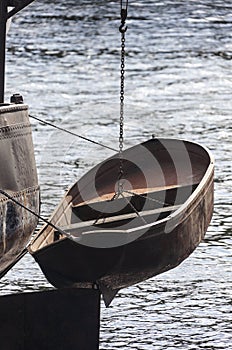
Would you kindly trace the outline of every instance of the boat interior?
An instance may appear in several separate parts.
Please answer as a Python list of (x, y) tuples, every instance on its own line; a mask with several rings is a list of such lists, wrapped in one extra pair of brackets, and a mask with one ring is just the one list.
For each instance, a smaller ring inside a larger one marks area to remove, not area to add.
[[(210, 162), (210, 158), (205, 150), (198, 146), (194, 148), (192, 143), (186, 143), (190, 146), (186, 155), (182, 149), (174, 149), (175, 159), (171, 159), (170, 152), (164, 147), (157, 151), (152, 153), (152, 158), (148, 160), (137, 146), (136, 152), (129, 152), (123, 164), (124, 174), (122, 181), (123, 192), (117, 192), (119, 160), (117, 156), (110, 158), (93, 169), (84, 176), (71, 188), (63, 199), (51, 218), (51, 222), (57, 226), (57, 230), (47, 225), (43, 228), (32, 244), (30, 250), (35, 251), (65, 238), (70, 235), (75, 238), (90, 234), (115, 232), (117, 234), (128, 233), (128, 230), (149, 224), (156, 224), (181, 207), (194, 192), (203, 178)], [(91, 187), (94, 182), (94, 189)]]

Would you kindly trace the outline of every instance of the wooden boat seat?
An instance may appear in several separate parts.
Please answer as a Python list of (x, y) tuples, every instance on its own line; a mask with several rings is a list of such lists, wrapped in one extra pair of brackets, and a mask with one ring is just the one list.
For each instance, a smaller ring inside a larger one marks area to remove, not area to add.
[[(113, 193), (105, 195), (77, 205), (72, 206), (72, 213), (71, 224), (76, 222), (78, 217), (80, 222), (84, 221), (95, 220), (103, 215), (101, 214), (105, 212), (121, 215), (128, 214), (133, 212), (133, 207), (139, 212), (153, 210), (161, 210), (161, 215), (163, 207), (182, 204), (196, 188), (198, 184), (178, 186), (171, 186), (164, 189), (139, 189), (133, 190), (133, 195), (125, 192), (126, 199), (121, 197), (116, 200), (109, 200), (113, 197)], [(129, 199), (130, 205), (128, 202)]]
[[(90, 233), (93, 233), (93, 227), (101, 227), (106, 229), (106, 233), (111, 228), (110, 232), (115, 231), (119, 233), (122, 232), (127, 232), (124, 230), (118, 230), (114, 227), (122, 226), (124, 221), (130, 222), (129, 221), (137, 218), (141, 220), (141, 225), (145, 224), (148, 217), (151, 216), (154, 221), (154, 216), (160, 217), (160, 214), (165, 214), (166, 217), (172, 212), (178, 209), (182, 205), (175, 205), (173, 206), (169, 206), (151, 210), (142, 211), (137, 214), (137, 212), (120, 215), (110, 216), (97, 220), (93, 220), (78, 222), (59, 228), (63, 231), (75, 236), (75, 234), (88, 234), (88, 230), (87, 232), (86, 229), (91, 228)], [(58, 239), (57, 235), (59, 236), (61, 232), (55, 231), (56, 239)], [(142, 222), (142, 217), (146, 221)]]

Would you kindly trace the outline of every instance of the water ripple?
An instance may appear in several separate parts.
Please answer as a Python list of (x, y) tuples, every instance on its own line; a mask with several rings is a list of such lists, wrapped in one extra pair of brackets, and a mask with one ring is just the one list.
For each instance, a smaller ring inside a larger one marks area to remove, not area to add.
[[(232, 349), (232, 237), (231, 213), (232, 201), (232, 145), (231, 110), (232, 56), (231, 15), (232, 5), (230, 0), (200, 1), (161, 0), (156, 2), (151, 0), (130, 1), (126, 47), (125, 147), (144, 141), (152, 135), (190, 139), (211, 148), (216, 161), (215, 178), (215, 207), (213, 219), (203, 242), (191, 257), (174, 270), (122, 291), (107, 310), (102, 304), (100, 349), (174, 350), (219, 350)], [(119, 2), (114, 0), (107, 2), (102, 0), (90, 1), (37, 0), (13, 19), (7, 42), (7, 95), (20, 91), (31, 108), (31, 113), (110, 146), (117, 147), (118, 143), (120, 44), (118, 28), (120, 21)], [(110, 151), (91, 145), (32, 121), (36, 156), (42, 193), (42, 214), (48, 217), (67, 188), (90, 168), (110, 155)], [(34, 262), (28, 255), (1, 281), (1, 294), (52, 288)]]

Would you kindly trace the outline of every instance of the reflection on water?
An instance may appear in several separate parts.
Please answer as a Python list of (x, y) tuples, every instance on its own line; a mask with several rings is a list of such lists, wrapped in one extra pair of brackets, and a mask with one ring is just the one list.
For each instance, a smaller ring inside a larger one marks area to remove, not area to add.
[[(158, 136), (184, 138), (201, 143), (211, 149), (216, 159), (215, 180), (215, 205), (214, 216), (204, 241), (192, 256), (176, 269), (133, 287), (123, 290), (108, 309), (102, 308), (101, 349), (136, 349), (141, 350), (160, 349), (232, 349), (232, 241), (231, 237), (232, 177), (231, 153), (232, 149), (231, 107), (232, 65), (231, 2), (219, 0), (213, 1), (158, 1), (130, 1), (127, 37), (126, 80), (126, 112), (125, 121), (126, 147), (148, 139), (153, 133)], [(38, 0), (15, 17), (8, 37), (7, 72), (7, 94), (20, 91), (31, 108), (31, 113), (110, 146), (117, 147), (118, 129), (119, 56), (120, 40), (118, 29), (119, 21), (119, 1), (46, 1)], [(53, 130), (32, 120), (34, 139), (42, 193), (42, 214), (48, 217), (58, 202), (65, 189), (90, 168), (112, 152)], [(30, 256), (26, 256), (1, 282), (1, 294), (51, 288)]]

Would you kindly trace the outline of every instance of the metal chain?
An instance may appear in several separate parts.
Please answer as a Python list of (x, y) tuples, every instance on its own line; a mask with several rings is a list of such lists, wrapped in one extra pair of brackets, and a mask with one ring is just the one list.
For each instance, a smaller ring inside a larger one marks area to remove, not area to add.
[(118, 192), (119, 194), (123, 192), (123, 184), (121, 180), (122, 180), (123, 174), (123, 156), (122, 156), (124, 141), (124, 92), (125, 70), (125, 33), (127, 29), (127, 27), (125, 24), (127, 16), (127, 14), (128, 0), (126, 2), (126, 6), (127, 7), (123, 8), (122, 0), (121, 1), (121, 24), (119, 28), (119, 30), (121, 34), (121, 69), (120, 74), (121, 72), (120, 83), (120, 121), (119, 142), (119, 160), (120, 162), (119, 167), (119, 171)]
[(122, 155), (124, 142), (124, 87), (125, 59), (125, 35), (126, 34), (122, 33), (121, 38), (121, 75), (120, 94), (120, 123), (119, 142), (119, 157), (120, 161), (119, 172), (119, 178), (120, 188), (122, 184), (120, 180), (122, 179), (123, 175), (123, 159)]

